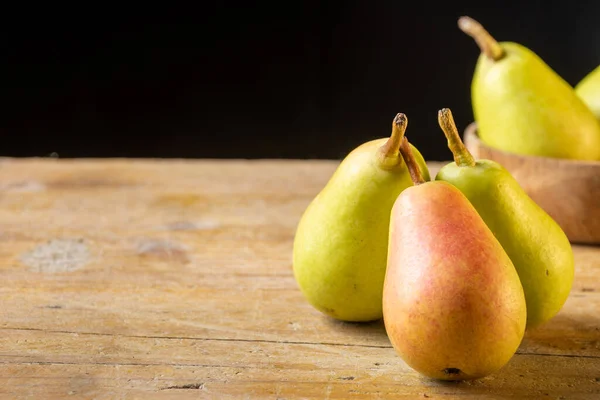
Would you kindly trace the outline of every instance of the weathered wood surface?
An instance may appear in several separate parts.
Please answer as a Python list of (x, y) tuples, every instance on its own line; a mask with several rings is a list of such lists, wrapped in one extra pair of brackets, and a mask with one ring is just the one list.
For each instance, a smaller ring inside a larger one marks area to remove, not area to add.
[[(291, 268), (292, 239), (297, 221), (310, 200), (326, 182), (337, 163), (322, 161), (237, 161), (7, 160), (0, 161), (0, 317), (0, 398), (66, 398), (105, 399), (128, 398), (303, 399), (382, 398), (488, 399), (514, 396), (525, 399), (600, 399), (600, 248), (575, 246), (576, 280), (570, 298), (561, 313), (540, 330), (529, 333), (512, 361), (496, 375), (471, 383), (440, 383), (425, 379), (406, 366), (391, 348), (381, 322), (363, 325), (334, 322), (310, 308), (296, 287)], [(439, 165), (431, 163), (434, 174)]]

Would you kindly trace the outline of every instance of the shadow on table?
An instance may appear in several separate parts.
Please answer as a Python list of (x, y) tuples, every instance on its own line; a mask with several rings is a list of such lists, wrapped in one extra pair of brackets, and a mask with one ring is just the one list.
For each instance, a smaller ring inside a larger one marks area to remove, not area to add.
[(526, 333), (525, 337), (521, 346), (521, 352), (534, 353), (549, 353), (567, 356), (592, 355), (600, 357), (600, 319), (594, 316), (586, 315), (573, 316), (565, 314), (559, 314), (546, 324), (536, 329)]
[(362, 339), (360, 340), (368, 343), (368, 344), (391, 348), (391, 344), (386, 333), (383, 319), (369, 322), (348, 322), (340, 321), (323, 315), (325, 325), (336, 331)]
[(586, 315), (577, 315), (559, 314), (546, 324), (527, 333), (516, 355), (499, 371), (485, 378), (471, 381), (439, 381), (422, 377), (422, 383), (426, 386), (440, 390), (447, 394), (466, 394), (480, 396), (506, 392), (543, 398), (554, 395), (560, 398), (594, 398), (592, 394), (600, 392), (600, 371), (597, 367), (600, 363), (600, 319)]

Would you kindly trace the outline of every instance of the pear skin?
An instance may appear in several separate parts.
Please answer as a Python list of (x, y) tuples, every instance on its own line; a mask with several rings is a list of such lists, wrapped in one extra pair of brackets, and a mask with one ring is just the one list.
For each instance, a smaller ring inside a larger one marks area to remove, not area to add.
[[(313, 199), (303, 214), (297, 227), (293, 247), (293, 272), (299, 288), (309, 303), (324, 314), (339, 320), (356, 322), (377, 320), (382, 317), (382, 295), (386, 264), (389, 217), (392, 206), (399, 193), (413, 184), (399, 151), (400, 144), (408, 120), (404, 114), (399, 114), (394, 121), (392, 136), (388, 139), (376, 139), (360, 145), (346, 156), (321, 192)], [(429, 180), (429, 174), (424, 159), (418, 154), (420, 170)]]
[(475, 160), (461, 141), (450, 110), (445, 108), (439, 112), (439, 124), (448, 139), (449, 146), (455, 157), (455, 161), (441, 168), (435, 179), (451, 183), (466, 196), (501, 244), (511, 259), (519, 275), (524, 290), (527, 306), (527, 329), (538, 327), (551, 319), (561, 310), (569, 295), (574, 279), (574, 256), (570, 242), (561, 228), (546, 212), (531, 199), (507, 170), (499, 164), (491, 160)]
[(471, 86), (472, 107), (480, 139), (489, 146), (516, 154), (568, 159), (589, 160), (600, 160), (600, 122), (571, 86), (546, 64), (537, 54), (520, 44), (512, 42), (496, 42), (478, 22), (468, 17), (460, 17), (459, 28), (474, 38), (482, 51), (477, 61)]
[(600, 66), (598, 66), (582, 79), (575, 87), (575, 91), (577, 94), (600, 121)]
[(501, 369), (514, 355), (523, 338), (526, 322), (526, 306), (522, 287), (515, 269), (507, 254), (466, 197), (451, 184), (441, 181), (420, 182), (415, 180), (416, 185), (401, 192), (393, 207), (390, 222), (388, 264), (385, 279), (383, 300), (384, 322), (387, 334), (395, 350), (410, 367), (430, 378), (445, 380), (468, 380), (484, 377)]

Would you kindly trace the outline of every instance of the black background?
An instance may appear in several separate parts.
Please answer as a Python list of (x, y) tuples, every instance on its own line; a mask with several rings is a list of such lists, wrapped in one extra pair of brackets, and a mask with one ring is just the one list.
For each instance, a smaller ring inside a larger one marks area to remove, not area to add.
[(573, 86), (600, 62), (600, 2), (482, 1), (478, 3), (382, 1), (336, 2), (222, 2), (199, 3), (193, 8), (109, 8), (102, 3), (86, 3), (79, 7), (36, 9), (4, 14), (1, 60), (3, 71), (0, 156), (47, 156), (54, 151), (61, 157), (340, 158), (363, 141), (388, 135), (394, 114), (404, 111), (410, 120), (407, 135), (428, 159), (449, 159), (450, 155), (436, 120), (438, 108), (451, 107), (460, 130), (472, 120), (469, 87), (478, 51), (473, 41), (458, 30), (456, 20), (462, 14), (478, 19), (498, 40), (518, 41), (535, 51)]

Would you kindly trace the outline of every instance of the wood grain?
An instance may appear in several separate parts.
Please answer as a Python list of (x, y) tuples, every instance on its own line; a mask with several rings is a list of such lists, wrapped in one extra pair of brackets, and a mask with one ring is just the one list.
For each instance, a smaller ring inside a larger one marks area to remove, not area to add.
[[(528, 334), (512, 361), (497, 374), (473, 383), (441, 383), (425, 379), (407, 367), (391, 348), (382, 323), (346, 324), (324, 317), (306, 303), (297, 289), (291, 270), (291, 249), (295, 226), (307, 204), (326, 182), (338, 163), (326, 161), (225, 161), (77, 160), (7, 159), (0, 161), (0, 293), (3, 303), (0, 313), (0, 398), (76, 398), (103, 399), (126, 398), (307, 399), (378, 398), (492, 399), (514, 395), (520, 398), (589, 399), (600, 395), (600, 247), (575, 246), (576, 278), (573, 290), (562, 312), (546, 325)], [(432, 174), (440, 165), (432, 162)]]

